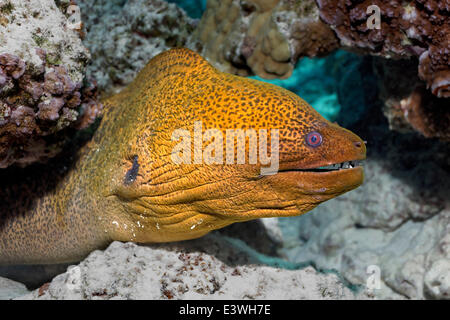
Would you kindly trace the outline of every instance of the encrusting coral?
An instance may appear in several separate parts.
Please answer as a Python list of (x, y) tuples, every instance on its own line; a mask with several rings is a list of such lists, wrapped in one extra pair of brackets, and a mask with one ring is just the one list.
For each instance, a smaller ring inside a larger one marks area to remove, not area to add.
[[(327, 0), (317, 0), (320, 10), (320, 17), (331, 26), (339, 38), (342, 46), (390, 58), (398, 58), (419, 57), (419, 75), (436, 97), (450, 97), (450, 12), (450, 5), (448, 1), (429, 0), (403, 1), (399, 0), (391, 1), (385, 1), (375, 0), (371, 1)], [(371, 15), (367, 10), (370, 5), (376, 5), (380, 10), (380, 28), (369, 28), (367, 21)]]
[(93, 62), (88, 66), (87, 75), (96, 79), (100, 90), (117, 92), (134, 79), (136, 75), (147, 63), (154, 56), (172, 47), (185, 46), (189, 36), (195, 27), (195, 20), (188, 17), (184, 11), (175, 5), (159, 0), (100, 0), (96, 1), (86, 0), (78, 0), (77, 2), (81, 9), (82, 18), (87, 32), (84, 43), (91, 53)]
[(77, 31), (69, 28), (67, 19), (53, 1), (45, 0), (31, 2), (0, 0), (2, 22), (0, 26), (0, 168), (5, 168), (13, 164), (26, 165), (38, 161), (44, 161), (56, 155), (69, 136), (67, 128), (82, 129), (91, 124), (102, 109), (102, 105), (96, 99), (95, 84), (87, 82), (84, 75), (85, 67), (89, 59), (89, 53), (83, 45)]
[[(0, 168), (5, 168), (12, 164), (25, 165), (38, 161), (43, 161), (56, 155), (60, 150), (67, 137), (62, 130), (69, 127), (80, 129), (84, 129), (93, 122), (102, 109), (101, 103), (97, 102), (95, 89), (92, 85), (83, 87), (81, 83), (73, 83), (65, 67), (56, 65), (47, 67), (43, 61), (41, 72), (33, 75), (26, 72), (26, 62), (18, 57), (9, 53), (0, 54)], [(45, 52), (41, 50), (43, 57), (45, 62)]]

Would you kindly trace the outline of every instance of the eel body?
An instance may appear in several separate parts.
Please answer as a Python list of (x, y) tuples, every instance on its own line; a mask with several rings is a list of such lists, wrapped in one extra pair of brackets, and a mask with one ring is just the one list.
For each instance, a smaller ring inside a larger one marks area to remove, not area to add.
[[(323, 202), (355, 188), (363, 182), (363, 170), (356, 161), (365, 159), (365, 145), (357, 135), (326, 120), (295, 94), (273, 85), (220, 72), (197, 54), (187, 49), (180, 48), (167, 51), (152, 59), (128, 87), (105, 101), (106, 111), (91, 141), (78, 151), (70, 165), (59, 164), (44, 171), (28, 169), (17, 175), (0, 172), (0, 264), (40, 264), (70, 262), (80, 260), (92, 251), (107, 246), (111, 241), (162, 242), (192, 239), (233, 223), (257, 218), (295, 216), (307, 212)], [(239, 131), (244, 133), (244, 145), (238, 143)]]

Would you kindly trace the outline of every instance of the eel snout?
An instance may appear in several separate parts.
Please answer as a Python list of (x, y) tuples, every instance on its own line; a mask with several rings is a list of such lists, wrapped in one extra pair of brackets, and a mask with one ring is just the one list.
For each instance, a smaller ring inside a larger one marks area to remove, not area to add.
[(292, 152), (285, 158), (281, 157), (280, 169), (278, 174), (266, 178), (270, 179), (272, 188), (283, 194), (293, 198), (297, 197), (301, 201), (315, 205), (349, 191), (359, 186), (363, 183), (364, 176), (362, 163), (366, 156), (366, 149), (364, 141), (350, 131), (330, 123), (323, 123), (320, 127), (314, 129), (315, 137), (312, 141), (309, 134), (304, 135), (303, 140), (298, 141), (298, 156), (292, 156)]

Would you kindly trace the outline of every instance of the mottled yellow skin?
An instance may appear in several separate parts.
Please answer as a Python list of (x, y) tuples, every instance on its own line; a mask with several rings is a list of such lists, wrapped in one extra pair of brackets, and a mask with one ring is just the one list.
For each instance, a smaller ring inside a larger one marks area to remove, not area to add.
[[(312, 209), (320, 203), (357, 187), (363, 182), (363, 171), (361, 167), (324, 173), (292, 170), (314, 168), (340, 162), (365, 158), (365, 147), (361, 139), (349, 131), (327, 121), (296, 95), (276, 86), (219, 72), (197, 54), (187, 49), (173, 49), (153, 58), (130, 86), (105, 102), (107, 108), (101, 124), (90, 143), (83, 148), (75, 165), (63, 179), (49, 191), (28, 205), (17, 204), (11, 187), (0, 192), (0, 196), (13, 199), (0, 207), (0, 263), (50, 263), (74, 261), (82, 258), (94, 249), (104, 247), (113, 240), (144, 242), (164, 242), (197, 238), (211, 231), (236, 222), (265, 217), (283, 217), (299, 215)], [(178, 142), (170, 139), (174, 130), (182, 128), (193, 131), (194, 121), (202, 121), (203, 129), (216, 128), (225, 133), (225, 129), (280, 129), (280, 172), (274, 175), (261, 176), (259, 163), (238, 165), (216, 164), (174, 164), (171, 159), (171, 151)], [(305, 144), (305, 135), (312, 131), (321, 132), (324, 143), (315, 149)], [(133, 167), (136, 179), (126, 180)]]

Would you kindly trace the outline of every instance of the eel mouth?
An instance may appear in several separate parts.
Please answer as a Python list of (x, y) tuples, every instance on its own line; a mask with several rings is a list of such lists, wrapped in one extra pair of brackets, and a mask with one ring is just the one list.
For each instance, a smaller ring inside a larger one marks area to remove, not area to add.
[(355, 157), (357, 160), (348, 160), (341, 162), (333, 162), (329, 160), (323, 160), (312, 163), (306, 165), (293, 162), (281, 164), (280, 169), (277, 174), (265, 177), (273, 188), (277, 190), (282, 194), (287, 194), (294, 198), (307, 195), (314, 195), (312, 202), (318, 201), (321, 202), (351, 190), (361, 185), (364, 179), (364, 172), (362, 164), (365, 159), (365, 154), (360, 157)]
[(361, 160), (354, 160), (337, 163), (332, 164), (323, 166), (320, 166), (308, 168), (302, 169), (304, 168), (298, 168), (280, 169), (279, 172), (307, 172), (322, 173), (333, 172), (351, 169), (362, 167), (363, 159), (359, 159)]

